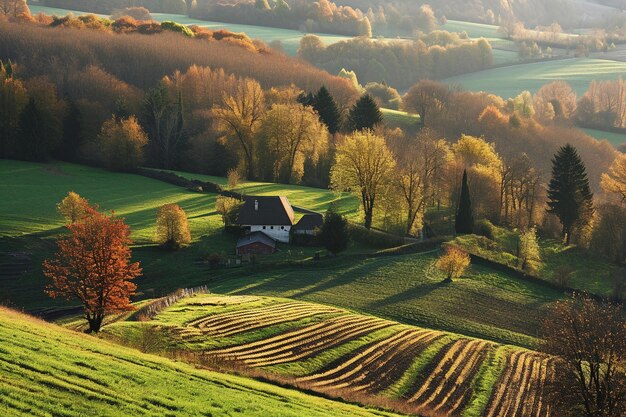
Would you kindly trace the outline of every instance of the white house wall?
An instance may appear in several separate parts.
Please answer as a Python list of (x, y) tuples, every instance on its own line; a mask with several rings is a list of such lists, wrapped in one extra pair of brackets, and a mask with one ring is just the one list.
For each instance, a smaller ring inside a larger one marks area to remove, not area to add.
[(259, 226), (255, 225), (253, 226), (249, 226), (252, 233), (258, 231), (264, 233), (270, 237), (280, 242), (289, 243), (290, 237), (290, 232), (291, 226), (272, 226), (268, 225), (264, 226)]

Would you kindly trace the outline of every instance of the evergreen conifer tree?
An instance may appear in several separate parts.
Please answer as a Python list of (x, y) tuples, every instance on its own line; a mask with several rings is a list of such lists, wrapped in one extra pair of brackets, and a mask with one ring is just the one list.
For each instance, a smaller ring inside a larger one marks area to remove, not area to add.
[(22, 159), (30, 161), (45, 161), (49, 156), (49, 144), (46, 142), (47, 136), (42, 114), (34, 98), (32, 96), (22, 111), (20, 115), (18, 131), (19, 139), (19, 154)]
[(474, 225), (474, 221), (470, 193), (468, 183), (466, 170), (464, 170), (461, 191), (458, 208), (455, 221), (455, 231), (459, 234), (469, 234), (473, 233)]
[(351, 109), (349, 113), (349, 126), (352, 131), (362, 131), (368, 129), (372, 129), (383, 120), (383, 115), (373, 98), (368, 94), (364, 94), (355, 104)]
[(335, 101), (327, 89), (323, 85), (317, 93), (312, 101), (312, 105), (319, 115), (320, 119), (327, 127), (330, 134), (335, 134), (339, 129), (341, 125), (341, 114)]
[(78, 160), (79, 156), (79, 152), (82, 144), (82, 115), (79, 108), (73, 100), (70, 100), (67, 109), (63, 122), (62, 130), (63, 132), (62, 143), (59, 149), (55, 153), (55, 157), (61, 160), (74, 162)]
[(577, 228), (582, 227), (588, 224), (593, 214), (593, 195), (590, 188), (585, 166), (574, 146), (567, 144), (559, 149), (552, 160), (552, 178), (549, 183), (548, 194), (548, 212), (557, 216), (563, 227), (562, 231), (566, 244), (570, 245), (572, 232)]
[(325, 214), (319, 237), (321, 242), (327, 250), (333, 254), (336, 254), (343, 251), (347, 248), (349, 241), (348, 223), (344, 217), (331, 209)]

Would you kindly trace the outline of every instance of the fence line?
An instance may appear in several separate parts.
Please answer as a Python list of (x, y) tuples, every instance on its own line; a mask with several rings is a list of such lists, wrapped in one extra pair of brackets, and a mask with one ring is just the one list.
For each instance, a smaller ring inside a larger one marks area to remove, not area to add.
[(180, 289), (169, 295), (158, 299), (138, 309), (132, 316), (136, 318), (140, 317), (145, 317), (152, 320), (156, 315), (164, 309), (174, 304), (183, 298), (190, 297), (196, 294), (205, 294), (210, 293), (207, 286), (206, 285), (197, 287)]

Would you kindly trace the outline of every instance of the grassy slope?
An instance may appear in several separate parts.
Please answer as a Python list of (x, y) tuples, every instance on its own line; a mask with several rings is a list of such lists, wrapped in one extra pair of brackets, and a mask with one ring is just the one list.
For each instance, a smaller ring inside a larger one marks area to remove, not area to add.
[(448, 284), (442, 284), (443, 277), (434, 267), (437, 253), (417, 255), (410, 255), (361, 260), (339, 259), (333, 264), (327, 263), (317, 268), (293, 268), (244, 274), (222, 271), (209, 286), (212, 291), (220, 293), (279, 296), (333, 305), (371, 314), (405, 323), (440, 329), (517, 345), (531, 347), (536, 343), (536, 337), (543, 307), (562, 296), (559, 292), (551, 290), (539, 284), (520, 281), (506, 274), (474, 265), (467, 277)]
[[(132, 236), (135, 241), (134, 257), (142, 263), (145, 275), (137, 280), (140, 292), (148, 296), (160, 295), (182, 287), (203, 284), (207, 279), (207, 271), (194, 261), (214, 252), (232, 255), (235, 243), (235, 236), (222, 233), (221, 217), (214, 210), (215, 195), (194, 193), (178, 187), (136, 175), (120, 174), (83, 166), (63, 163), (49, 165), (6, 160), (0, 160), (0, 177), (10, 179), (0, 183), (0, 215), (0, 251), (25, 251), (33, 254), (33, 271), (18, 280), (0, 280), (0, 300), (10, 299), (16, 305), (30, 310), (65, 305), (62, 300), (52, 300), (42, 294), (46, 282), (40, 271), (41, 261), (51, 255), (55, 248), (53, 237), (64, 232), (64, 221), (56, 211), (56, 204), (72, 189), (106, 210), (114, 210), (117, 215), (124, 217), (131, 228)], [(336, 202), (344, 213), (357, 217), (358, 201), (349, 195), (338, 196), (332, 192), (304, 187), (257, 183), (247, 183), (241, 190), (248, 194), (285, 194), (294, 203), (311, 209), (325, 210), (331, 202)], [(153, 245), (156, 211), (163, 203), (179, 203), (187, 213), (194, 242), (190, 247), (176, 252), (162, 251)], [(309, 258), (316, 248), (287, 248), (270, 260)], [(352, 250), (363, 250), (361, 246), (353, 245)]]
[(41, 416), (52, 415), (69, 417), (90, 415), (109, 416), (129, 415), (136, 416), (224, 416), (238, 414), (249, 416), (362, 416), (387, 414), (327, 400), (243, 378), (199, 370), (187, 365), (154, 356), (146, 355), (88, 336), (66, 330), (0, 307), (0, 414), (11, 416)]
[(471, 73), (446, 79), (445, 82), (459, 84), (466, 90), (475, 91), (487, 91), (506, 98), (515, 96), (524, 90), (528, 90), (534, 93), (544, 84), (559, 80), (567, 81), (580, 97), (587, 89), (591, 80), (616, 79), (626, 71), (626, 63), (599, 59), (577, 58), (516, 65)]

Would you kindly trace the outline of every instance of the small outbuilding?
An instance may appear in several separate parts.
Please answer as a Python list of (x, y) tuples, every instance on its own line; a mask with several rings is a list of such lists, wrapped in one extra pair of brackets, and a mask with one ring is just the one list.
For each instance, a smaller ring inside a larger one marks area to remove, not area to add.
[(236, 246), (236, 252), (238, 256), (255, 254), (262, 255), (272, 254), (276, 252), (276, 241), (264, 233), (256, 231), (246, 235), (240, 238), (239, 239)]
[(306, 214), (299, 220), (297, 224), (293, 226), (293, 233), (301, 235), (315, 235), (322, 226), (323, 222), (323, 216), (318, 213), (312, 213), (310, 214)]

